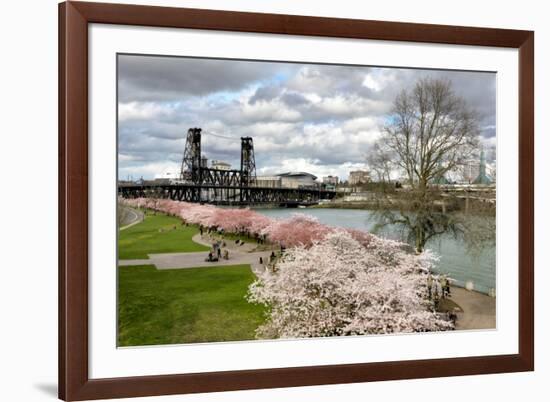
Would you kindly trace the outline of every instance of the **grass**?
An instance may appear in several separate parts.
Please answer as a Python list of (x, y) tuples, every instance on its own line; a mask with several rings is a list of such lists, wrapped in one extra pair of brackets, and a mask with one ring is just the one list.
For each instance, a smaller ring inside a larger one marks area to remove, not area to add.
[(119, 259), (148, 259), (148, 254), (155, 253), (190, 252), (203, 251), (208, 251), (208, 247), (193, 242), (192, 238), (198, 231), (197, 227), (181, 225), (181, 220), (178, 218), (159, 213), (153, 215), (149, 212), (145, 217), (144, 221), (140, 223), (119, 232), (119, 241), (118, 245)]
[(118, 346), (131, 346), (226, 341), (251, 340), (255, 338), (255, 330), (264, 320), (264, 307), (249, 303), (244, 299), (248, 288), (255, 278), (248, 264), (222, 267), (193, 268), (174, 270), (156, 270), (154, 266), (141, 266), (119, 267), (118, 338)]

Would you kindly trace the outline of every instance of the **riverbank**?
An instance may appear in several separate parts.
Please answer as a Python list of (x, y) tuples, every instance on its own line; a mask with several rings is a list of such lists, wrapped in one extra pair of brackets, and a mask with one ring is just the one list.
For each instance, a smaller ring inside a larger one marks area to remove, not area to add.
[[(152, 266), (156, 268), (159, 276), (163, 272), (179, 270), (219, 268), (230, 265), (249, 266), (256, 275), (263, 271), (263, 264), (260, 264), (260, 256), (263, 262), (268, 260), (271, 247), (250, 241), (243, 244), (226, 239), (230, 258), (213, 263), (204, 261), (213, 241), (221, 237), (215, 232), (200, 234), (197, 226), (183, 223), (175, 216), (168, 216), (158, 213), (147, 214), (144, 222), (121, 233), (119, 255), (129, 258), (125, 261), (120, 261), (120, 266)], [(495, 299), (477, 292), (469, 291), (453, 286), (450, 298), (443, 300), (440, 311), (457, 313), (456, 330), (488, 329), (495, 328), (496, 322), (495, 314), (496, 310)], [(328, 211), (317, 210), (318, 220), (329, 217), (333, 219), (337, 216), (339, 225), (347, 227), (346, 223), (356, 225), (368, 216), (367, 211), (337, 211)], [(239, 210), (231, 213), (214, 211), (219, 219), (227, 225), (232, 224), (239, 219), (250, 225), (269, 219), (256, 215), (250, 216), (250, 211)], [(287, 215), (287, 210), (263, 210), (264, 214), (271, 215), (271, 222), (276, 222), (281, 226), (280, 214)], [(295, 221), (289, 229), (292, 233), (299, 226)], [(139, 254), (133, 240), (140, 240)], [(171, 245), (170, 249), (165, 248), (167, 240)], [(196, 212), (210, 212), (212, 211), (200, 209)], [(465, 264), (471, 268), (475, 264)], [(246, 289), (240, 289), (246, 295)], [(203, 251), (194, 249), (201, 247)], [(299, 217), (291, 219), (305, 219)], [(361, 225), (366, 225), (364, 220)]]
[(342, 201), (340, 202), (328, 202), (310, 206), (306, 209), (359, 209), (372, 210), (381, 209), (380, 202), (376, 201), (350, 201), (346, 202)]

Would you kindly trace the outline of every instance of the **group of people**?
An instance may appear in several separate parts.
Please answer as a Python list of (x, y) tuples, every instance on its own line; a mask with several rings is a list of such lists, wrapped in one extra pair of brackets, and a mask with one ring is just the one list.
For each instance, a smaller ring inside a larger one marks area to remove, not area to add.
[(206, 261), (209, 262), (214, 262), (218, 261), (223, 258), (223, 259), (228, 260), (229, 258), (229, 251), (226, 249), (221, 250), (223, 249), (221, 248), (226, 246), (226, 242), (224, 242), (217, 241), (212, 244), (212, 247), (208, 254)]
[(260, 235), (256, 233), (255, 232), (254, 237), (255, 239), (257, 244), (265, 244), (267, 241), (267, 235), (265, 234)]
[[(442, 300), (451, 296), (451, 287), (450, 289), (451, 279), (445, 275), (437, 275), (435, 276), (430, 274), (427, 280), (428, 296), (434, 303), (435, 310), (438, 310), (441, 306), (440, 304)], [(444, 308), (442, 314), (446, 315), (447, 319), (452, 322), (455, 327), (458, 317), (457, 313), (461, 311), (460, 307), (455, 305), (455, 307), (446, 311), (449, 307)]]
[(430, 274), (427, 279), (428, 295), (430, 299), (434, 301), (436, 308), (439, 304), (440, 300), (444, 299), (450, 296), (451, 292), (450, 287), (450, 282), (449, 278), (445, 275), (434, 276)]
[(269, 269), (273, 272), (277, 271), (276, 270), (277, 254), (276, 256), (275, 251), (272, 250), (268, 261), (264, 261), (264, 257), (259, 257), (259, 264), (265, 267), (266, 270)]

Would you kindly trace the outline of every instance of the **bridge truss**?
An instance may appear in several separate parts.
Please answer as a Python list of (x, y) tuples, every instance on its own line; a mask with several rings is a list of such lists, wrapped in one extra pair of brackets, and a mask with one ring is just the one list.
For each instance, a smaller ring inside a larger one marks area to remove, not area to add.
[(190, 184), (154, 184), (138, 185), (126, 184), (119, 186), (119, 195), (125, 198), (166, 198), (181, 201), (222, 205), (252, 205), (271, 204), (285, 206), (311, 205), (316, 204), (323, 199), (332, 199), (335, 195), (334, 191), (300, 188), (247, 187), (244, 193), (240, 187), (230, 186), (219, 186), (207, 185), (197, 186)]
[(129, 198), (142, 197), (148, 197), (169, 198), (175, 200), (192, 202), (233, 205), (268, 204), (274, 204), (290, 206), (316, 204), (322, 199), (331, 199), (335, 196), (335, 192), (320, 189), (306, 188), (258, 187), (256, 181), (256, 170), (253, 141), (252, 137), (241, 137), (241, 157), (239, 170), (227, 170), (208, 168), (203, 160), (201, 152), (201, 128), (190, 128), (187, 133), (186, 144), (181, 165), (179, 184), (120, 184), (118, 190), (120, 196)]

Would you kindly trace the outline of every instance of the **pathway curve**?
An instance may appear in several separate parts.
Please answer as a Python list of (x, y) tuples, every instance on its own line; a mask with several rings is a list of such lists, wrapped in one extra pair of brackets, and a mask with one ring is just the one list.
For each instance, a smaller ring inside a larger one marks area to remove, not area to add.
[[(155, 254), (148, 254), (149, 259), (119, 260), (119, 266), (150, 265), (154, 265), (158, 270), (169, 269), (182, 269), (200, 267), (221, 266), (242, 265), (246, 264), (251, 266), (252, 270), (257, 274), (265, 270), (265, 262), (268, 261), (271, 250), (261, 251), (256, 251), (257, 245), (250, 243), (245, 243), (239, 246), (233, 242), (229, 241), (223, 249), (227, 249), (229, 253), (229, 260), (221, 259), (216, 262), (210, 262), (206, 261), (208, 252), (163, 253)], [(217, 239), (197, 234), (191, 239), (196, 243), (211, 247), (213, 242)], [(264, 264), (260, 264), (260, 257), (263, 260)]]
[(122, 226), (118, 229), (121, 231), (133, 226), (137, 224), (142, 222), (144, 218), (144, 216), (142, 212), (126, 206), (123, 206), (124, 210), (126, 211), (126, 215), (121, 223)]
[(460, 306), (463, 311), (457, 314), (456, 330), (487, 329), (496, 329), (496, 298), (474, 291), (469, 291), (463, 288), (455, 287), (451, 287), (451, 295), (450, 299)]

